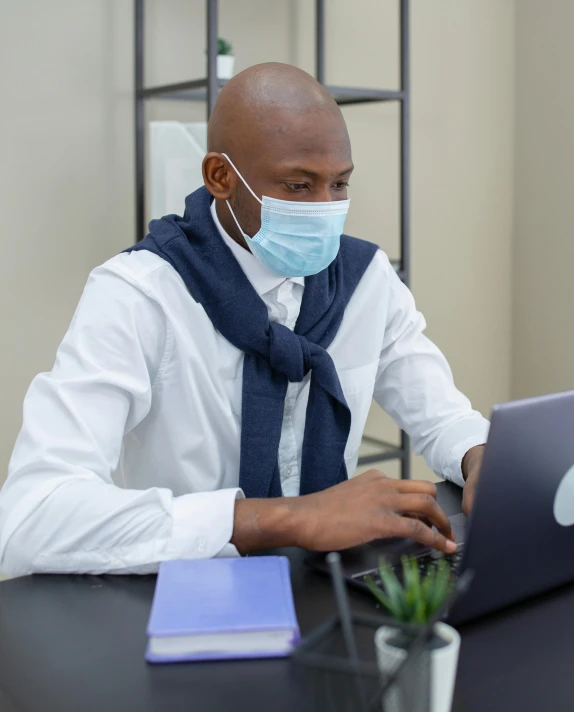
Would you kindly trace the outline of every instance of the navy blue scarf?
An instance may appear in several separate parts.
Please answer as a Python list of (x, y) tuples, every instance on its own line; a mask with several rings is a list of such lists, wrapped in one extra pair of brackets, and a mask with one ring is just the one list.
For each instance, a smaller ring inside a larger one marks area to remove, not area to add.
[(344, 452), (351, 424), (351, 414), (344, 397), (333, 361), (326, 350), (337, 333), (350, 298), (377, 250), (376, 245), (343, 235), (339, 255), (328, 268), (316, 275), (307, 278), (300, 312), (294, 332), (282, 325), (269, 322), (267, 307), (254, 289), (215, 226), (210, 211), (211, 196), (204, 187), (187, 196), (184, 217), (170, 215), (150, 223), (150, 232), (144, 240), (128, 250), (148, 250), (168, 261), (180, 275), (193, 298), (202, 305), (215, 328), (232, 344), (245, 353), (243, 378), (241, 444), (239, 484), (247, 497), (282, 496), (278, 462), (278, 453), (288, 381), (299, 382), (311, 371), (310, 393), (306, 414), (299, 493), (306, 494), (322, 490), (347, 479)]

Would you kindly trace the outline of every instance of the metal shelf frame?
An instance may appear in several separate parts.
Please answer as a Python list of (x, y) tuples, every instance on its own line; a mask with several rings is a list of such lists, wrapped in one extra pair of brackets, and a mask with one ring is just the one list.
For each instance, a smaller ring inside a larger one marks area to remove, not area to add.
[[(410, 281), (410, 66), (409, 0), (399, 0), (400, 66), (400, 85), (398, 90), (371, 89), (345, 86), (333, 86), (325, 83), (326, 50), (325, 23), (326, 1), (315, 0), (315, 75), (318, 81), (328, 89), (340, 106), (378, 102), (398, 102), (400, 109), (399, 129), (400, 157), (399, 181), (400, 185), (400, 259), (393, 264), (403, 282), (408, 286)], [(206, 0), (207, 77), (198, 79), (152, 87), (145, 87), (144, 70), (144, 29), (145, 13), (144, 0), (134, 0), (135, 46), (134, 92), (136, 217), (136, 242), (145, 236), (145, 101), (152, 99), (183, 101), (202, 101), (206, 103), (207, 118), (209, 118), (219, 92), (226, 83), (217, 77), (218, 0)], [(410, 445), (407, 433), (401, 432), (399, 446), (366, 435), (364, 441), (376, 447), (377, 452), (359, 458), (359, 466), (396, 459), (401, 460), (401, 478), (410, 479)]]

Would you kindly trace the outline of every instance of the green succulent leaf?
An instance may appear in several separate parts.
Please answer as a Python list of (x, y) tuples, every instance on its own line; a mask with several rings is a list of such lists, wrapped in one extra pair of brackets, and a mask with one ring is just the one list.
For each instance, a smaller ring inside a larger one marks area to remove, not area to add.
[(380, 564), (380, 568), (379, 572), (384, 591), (389, 599), (391, 606), (389, 609), (393, 616), (402, 619), (404, 608), (404, 597), (402, 587), (396, 575), (389, 564), (383, 559)]
[(440, 560), (434, 573), (433, 585), (429, 593), (428, 603), (429, 611), (429, 617), (436, 611), (448, 594), (450, 586), (451, 575), (451, 571), (450, 567), (446, 561)]
[(394, 608), (392, 602), (388, 596), (376, 585), (372, 578), (368, 578), (366, 582), (371, 592), (378, 601), (394, 618), (398, 618), (401, 612)]
[(231, 43), (223, 38), (218, 38), (218, 55), (231, 55), (233, 50)]
[(397, 620), (419, 626), (424, 625), (441, 605), (448, 595), (450, 589), (452, 576), (451, 567), (446, 560), (440, 559), (436, 565), (431, 567), (423, 577), (420, 573), (418, 560), (413, 557), (403, 557), (401, 561), (402, 565), (402, 583), (399, 579), (387, 561), (381, 558), (379, 566), (380, 586), (371, 579), (367, 579), (367, 584), (372, 594), (391, 616)]

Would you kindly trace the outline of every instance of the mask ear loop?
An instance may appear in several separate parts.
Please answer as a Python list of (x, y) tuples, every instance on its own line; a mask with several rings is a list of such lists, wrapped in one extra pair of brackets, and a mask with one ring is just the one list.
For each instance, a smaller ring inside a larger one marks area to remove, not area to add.
[[(223, 153), (222, 154), (229, 162), (232, 167), (243, 183), (255, 199), (262, 205), (262, 202), (253, 191), (243, 177), (236, 167), (227, 154)], [(240, 232), (246, 240), (248, 245), (250, 239), (248, 235), (244, 232), (240, 225), (228, 200), (225, 201), (231, 214)]]
[(250, 239), (242, 229), (232, 209), (228, 200), (226, 200), (226, 203), (231, 214), (240, 232), (246, 240)]
[(227, 154), (223, 153), (222, 154), (229, 162), (243, 183), (255, 199), (261, 204), (263, 203), (254, 192), (245, 180)]

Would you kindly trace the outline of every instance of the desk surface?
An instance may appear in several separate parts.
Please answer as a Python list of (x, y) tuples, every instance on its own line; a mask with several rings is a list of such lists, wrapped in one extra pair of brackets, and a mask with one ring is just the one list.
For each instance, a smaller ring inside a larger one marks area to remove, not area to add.
[[(0, 712), (103, 712), (215, 712), (233, 710), (237, 712), (303, 712), (307, 709), (293, 664), (288, 660), (274, 660), (153, 666), (145, 664), (146, 628), (156, 577), (73, 576), (53, 575), (16, 578), (0, 584)], [(462, 628), (462, 645), (453, 712), (538, 712), (546, 708), (555, 712), (574, 710), (574, 584), (553, 593)], [(328, 580), (304, 567), (302, 551), (288, 549), (296, 607), (303, 635), (335, 613)], [(460, 511), (460, 491), (452, 485), (439, 485), (439, 499), (448, 515)], [(355, 612), (374, 612), (371, 598), (353, 591), (352, 602)]]

